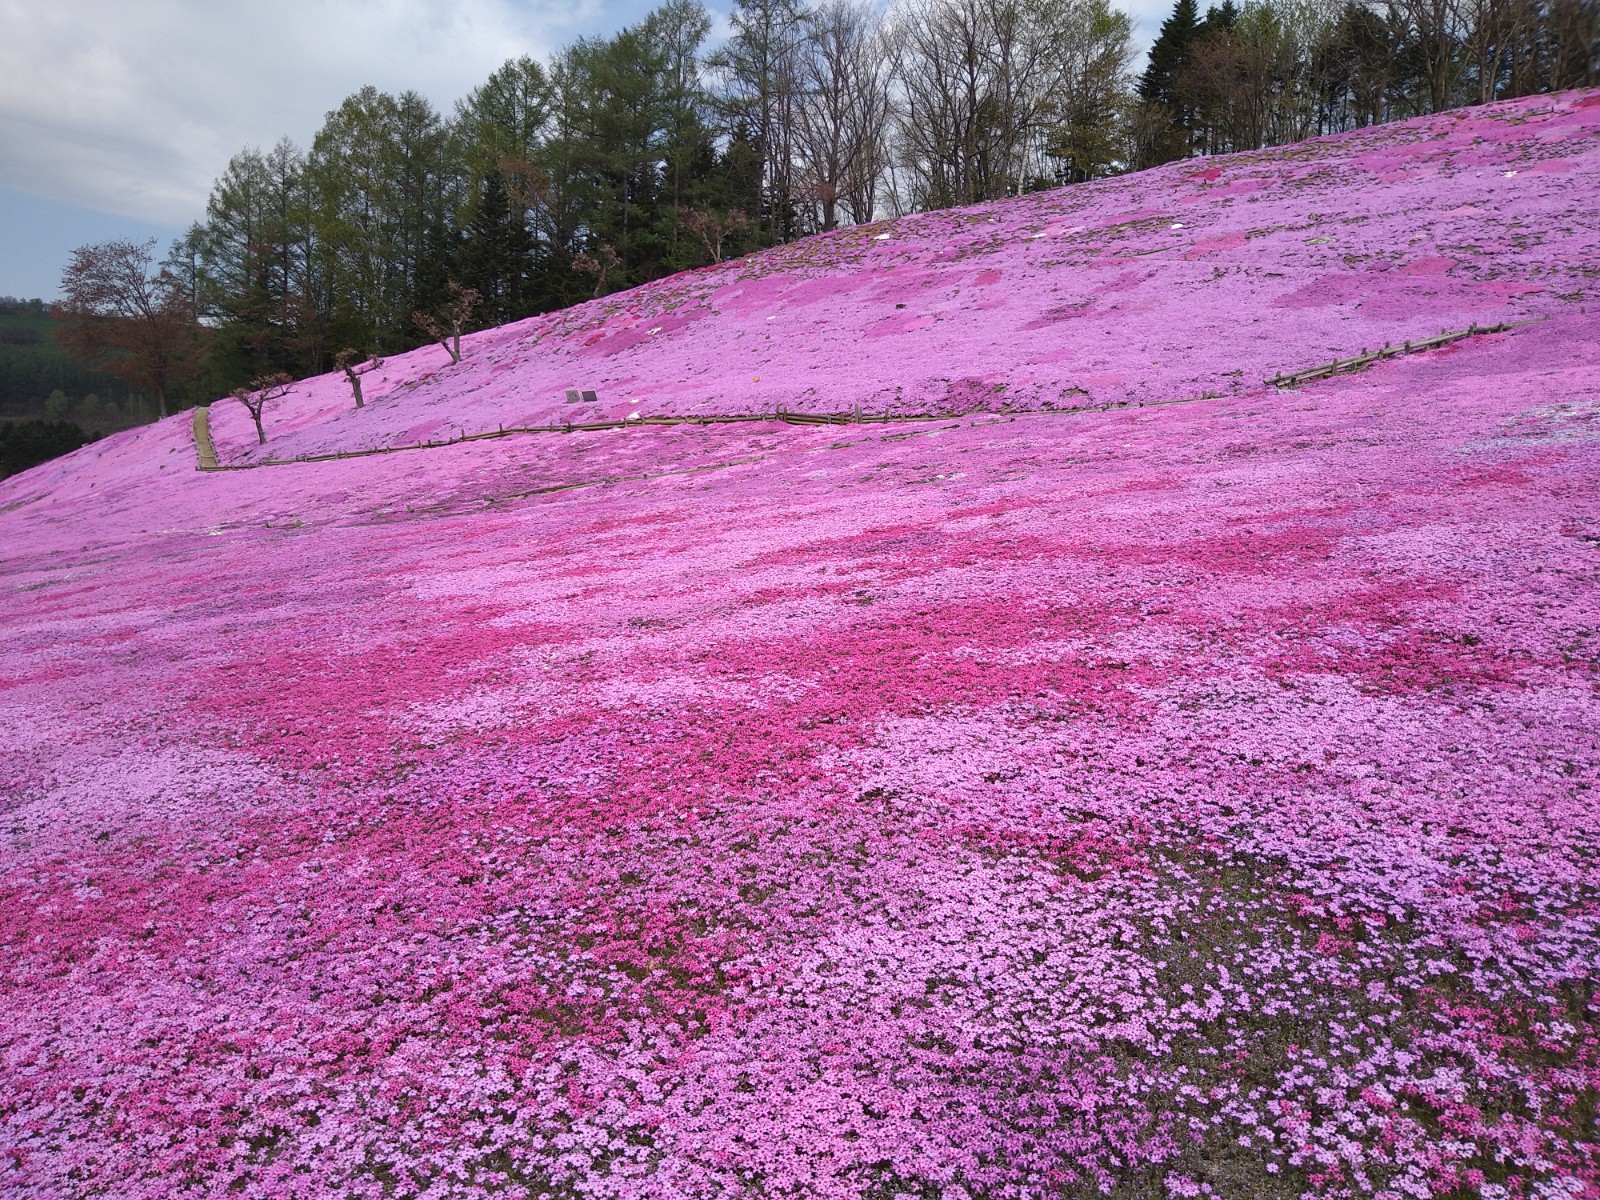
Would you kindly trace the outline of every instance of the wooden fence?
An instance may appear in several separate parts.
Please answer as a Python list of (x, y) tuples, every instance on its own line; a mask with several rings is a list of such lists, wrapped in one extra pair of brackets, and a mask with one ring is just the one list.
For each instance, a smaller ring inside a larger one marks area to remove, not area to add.
[[(971, 418), (1011, 419), (1027, 416), (1056, 416), (1134, 407), (1156, 407), (1223, 398), (1224, 394), (1208, 392), (1200, 396), (1163, 400), (1091, 402), (1069, 407), (1006, 412), (977, 409), (917, 414), (864, 413), (859, 406), (846, 413), (795, 413), (780, 405), (770, 412), (741, 414), (629, 416), (625, 418), (540, 425), (504, 426), (445, 439), (236, 464), (218, 463), (209, 429), (209, 414), (207, 406), (196, 407), (193, 422), (198, 471), (231, 471), (342, 460), (409, 451), (441, 448), (467, 442), (535, 434), (568, 434), (633, 428), (687, 425), (707, 426), (746, 423), (780, 423), (803, 426), (885, 425), (950, 421)], [(1359, 370), (1377, 361), (1433, 349), (1477, 335), (1504, 332), (1544, 320), (1540, 318), (1443, 332), (1430, 338), (1404, 342), (1300, 370), (1276, 374), (1264, 382), (1281, 391), (1338, 374)]]
[(797, 413), (780, 406), (772, 412), (746, 414), (629, 416), (625, 418), (543, 425), (505, 426), (474, 433), (462, 433), (452, 438), (236, 464), (219, 464), (210, 439), (208, 409), (204, 405), (195, 410), (194, 427), (198, 470), (207, 471), (247, 470), (256, 468), (322, 462), (425, 449), (436, 449), (468, 442), (531, 434), (568, 434), (656, 426), (696, 425), (701, 426), (746, 423), (779, 423), (808, 426), (836, 426), (860, 424), (895, 424), (954, 420), (973, 415), (992, 415), (972, 411), (923, 414), (868, 414), (857, 410), (850, 413)]
[(1378, 361), (1433, 349), (1477, 335), (1497, 333), (1536, 323), (1545, 319), (1541, 317), (1519, 322), (1508, 322), (1490, 326), (1473, 325), (1463, 330), (1446, 331), (1432, 337), (1407, 342), (1397, 345), (1387, 343), (1377, 350), (1363, 350), (1360, 354), (1296, 371), (1281, 373), (1264, 380), (1267, 385), (1282, 390), (1338, 374), (1356, 371)]

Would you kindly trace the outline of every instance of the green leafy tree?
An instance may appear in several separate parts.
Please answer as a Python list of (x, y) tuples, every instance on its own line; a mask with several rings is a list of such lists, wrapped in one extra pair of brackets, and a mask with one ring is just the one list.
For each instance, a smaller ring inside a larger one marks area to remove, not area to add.
[(1122, 129), (1130, 83), (1127, 70), (1134, 55), (1131, 20), (1125, 12), (1111, 8), (1105, 0), (1086, 0), (1078, 7), (1077, 35), (1058, 42), (1067, 65), (1052, 106), (1047, 154), (1056, 162), (1055, 179), (1062, 183), (1076, 183), (1110, 175), (1124, 166)]
[(313, 225), (313, 266), (319, 281), (330, 336), (345, 344), (373, 344), (397, 350), (411, 344), (410, 313), (437, 301), (454, 258), (454, 211), (460, 195), (461, 172), (450, 133), (427, 101), (414, 91), (392, 97), (369, 86), (344, 101), (328, 118), (315, 138), (306, 169), (316, 200)]
[(506, 162), (535, 162), (548, 139), (554, 104), (553, 85), (543, 65), (526, 56), (508, 61), (456, 106), (456, 132), (469, 178), (480, 182)]
[(1345, 0), (1332, 29), (1320, 48), (1318, 70), (1323, 92), (1322, 103), (1330, 132), (1375, 124), (1396, 113), (1402, 73), (1399, 51), (1402, 34), (1384, 16), (1359, 0)]
[(211, 191), (205, 220), (186, 236), (184, 251), (193, 264), (194, 305), (213, 328), (208, 364), (222, 379), (238, 380), (281, 368), (307, 373), (321, 368), (323, 340), (312, 257), (313, 199), (303, 153), (285, 138), (266, 154), (249, 148), (234, 157)]

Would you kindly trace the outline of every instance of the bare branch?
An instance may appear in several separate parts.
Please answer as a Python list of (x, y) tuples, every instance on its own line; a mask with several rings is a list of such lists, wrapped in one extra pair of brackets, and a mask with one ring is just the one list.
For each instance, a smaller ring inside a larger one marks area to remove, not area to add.
[(620, 257), (610, 244), (602, 244), (596, 256), (581, 252), (573, 257), (572, 266), (574, 271), (595, 276), (596, 283), (593, 295), (597, 299), (603, 294), (608, 273), (620, 264)]
[(460, 340), (465, 327), (480, 298), (479, 292), (451, 280), (447, 285), (451, 300), (440, 315), (419, 311), (413, 313), (413, 321), (417, 327), (438, 343), (449, 354), (453, 364), (461, 361)]
[(363, 408), (363, 397), (361, 377), (383, 366), (383, 358), (374, 355), (369, 357), (354, 349), (348, 348), (339, 352), (335, 359), (335, 366), (343, 372), (352, 391), (356, 409)]
[(266, 440), (263, 423), (263, 412), (267, 402), (283, 397), (293, 385), (293, 378), (281, 371), (254, 379), (249, 386), (236, 389), (231, 393), (232, 398), (238, 400), (248, 411), (255, 425), (259, 443), (264, 445)]

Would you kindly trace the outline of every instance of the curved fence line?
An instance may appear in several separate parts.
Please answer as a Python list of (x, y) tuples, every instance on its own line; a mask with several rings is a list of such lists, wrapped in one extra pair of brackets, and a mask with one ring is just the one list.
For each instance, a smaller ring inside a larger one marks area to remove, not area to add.
[[(534, 434), (568, 434), (633, 428), (690, 425), (702, 426), (747, 423), (779, 423), (803, 426), (823, 426), (917, 424), (978, 418), (1004, 419), (1033, 416), (1060, 416), (1119, 409), (1177, 405), (1224, 398), (1227, 393), (1207, 392), (1199, 396), (1162, 400), (1125, 400), (1082, 404), (1064, 408), (1018, 410), (1013, 412), (975, 409), (958, 412), (907, 414), (838, 413), (794, 413), (780, 406), (771, 412), (742, 414), (632, 416), (618, 419), (541, 425), (505, 426), (452, 438), (227, 465), (218, 461), (210, 433), (208, 405), (196, 407), (193, 422), (198, 471), (235, 471), (333, 461), (452, 446), (468, 442)], [(1474, 336), (1508, 331), (1546, 320), (1539, 318), (1444, 332), (1432, 337), (1384, 347), (1340, 360), (1269, 377), (1264, 384), (1279, 390), (1357, 370), (1381, 360), (1438, 348)]]
[(1024, 415), (987, 413), (982, 410), (929, 414), (879, 414), (848, 413), (826, 414), (795, 413), (782, 408), (767, 413), (672, 416), (642, 416), (598, 421), (526, 426), (505, 426), (446, 439), (234, 464), (219, 464), (211, 447), (207, 406), (196, 408), (195, 431), (198, 470), (207, 471), (231, 471), (331, 461), (418, 450), (442, 448), (468, 442), (534, 434), (566, 434), (657, 426), (712, 425), (742, 423), (779, 423), (807, 426), (836, 426), (860, 424), (893, 424), (955, 420), (974, 415)]

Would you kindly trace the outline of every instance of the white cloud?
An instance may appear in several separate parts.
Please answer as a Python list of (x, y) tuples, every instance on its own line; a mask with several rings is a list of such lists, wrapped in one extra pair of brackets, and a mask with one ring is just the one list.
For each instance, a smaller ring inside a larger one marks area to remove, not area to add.
[(180, 228), (200, 216), (211, 185), (231, 156), (246, 146), (269, 147), (284, 136), (307, 146), (328, 111), (366, 83), (385, 91), (418, 90), (444, 113), (506, 59), (529, 53), (539, 58), (606, 20), (599, 0), (337, 0), (0, 0), (0, 182), (22, 191), (136, 219)]
[[(233, 155), (248, 146), (268, 148), (285, 136), (306, 148), (328, 112), (367, 83), (392, 93), (415, 88), (445, 113), (504, 61), (526, 53), (541, 59), (583, 34), (609, 34), (641, 19), (661, 0), (0, 0), (0, 292), (49, 295), (69, 248), (109, 236), (107, 221), (136, 223), (141, 236), (175, 233), (203, 216), (209, 189)], [(1141, 50), (1153, 36), (1173, 0), (1125, 0)], [(728, 35), (734, 0), (710, 0), (714, 43)]]

